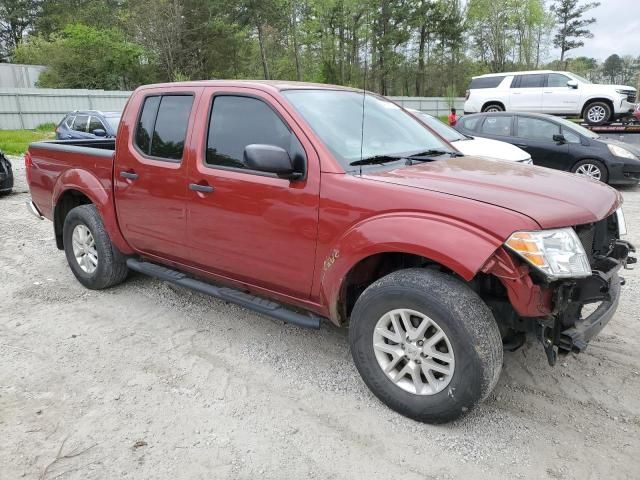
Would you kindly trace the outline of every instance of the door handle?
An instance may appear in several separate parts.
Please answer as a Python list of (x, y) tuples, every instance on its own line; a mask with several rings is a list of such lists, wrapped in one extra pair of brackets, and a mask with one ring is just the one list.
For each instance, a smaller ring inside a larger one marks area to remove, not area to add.
[(214, 187), (207, 185), (203, 185), (194, 183), (190, 183), (192, 184), (189, 184), (189, 189), (193, 191), (205, 193), (210, 193), (214, 191)]
[(131, 180), (135, 180), (139, 178), (139, 175), (134, 172), (125, 171), (121, 171), (120, 174), (121, 177), (126, 178)]

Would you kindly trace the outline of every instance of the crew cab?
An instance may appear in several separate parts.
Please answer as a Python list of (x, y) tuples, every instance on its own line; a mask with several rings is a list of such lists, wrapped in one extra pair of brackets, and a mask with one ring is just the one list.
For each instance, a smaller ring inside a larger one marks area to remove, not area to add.
[(579, 117), (584, 119), (589, 125), (601, 125), (622, 117), (631, 117), (637, 100), (637, 90), (632, 86), (594, 84), (581, 76), (565, 71), (540, 70), (534, 71), (491, 74), (473, 77), (467, 93), (464, 108), (465, 113), (471, 113), (505, 111), (517, 111)]
[[(375, 94), (333, 86), (285, 82), (207, 81), (143, 86), (134, 92), (125, 108), (116, 139), (38, 142), (31, 145), (25, 157), (31, 196), (27, 206), (35, 216), (52, 220), (57, 246), (65, 252), (72, 273), (86, 288), (103, 289), (125, 281), (130, 269), (229, 301), (299, 326), (319, 328), (322, 321), (349, 328), (349, 342), (355, 365), (372, 392), (389, 407), (416, 420), (435, 423), (450, 421), (464, 414), (489, 395), (500, 376), (504, 348), (519, 348), (528, 333), (539, 338), (551, 364), (559, 353), (580, 352), (615, 314), (623, 282), (618, 272), (633, 261), (633, 247), (621, 238), (626, 232), (620, 193), (599, 182), (534, 166), (463, 156), (435, 132), (395, 104)], [(592, 313), (583, 315), (583, 305), (600, 304)]]

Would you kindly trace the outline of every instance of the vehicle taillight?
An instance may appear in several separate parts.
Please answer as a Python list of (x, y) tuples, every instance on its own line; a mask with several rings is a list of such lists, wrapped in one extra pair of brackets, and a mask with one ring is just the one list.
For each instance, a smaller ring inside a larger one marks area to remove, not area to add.
[(26, 175), (27, 182), (30, 186), (31, 182), (31, 168), (33, 164), (32, 158), (30, 152), (27, 151), (24, 156), (24, 160), (26, 173)]
[(468, 100), (470, 96), (470, 90), (467, 89), (465, 93), (465, 100)]

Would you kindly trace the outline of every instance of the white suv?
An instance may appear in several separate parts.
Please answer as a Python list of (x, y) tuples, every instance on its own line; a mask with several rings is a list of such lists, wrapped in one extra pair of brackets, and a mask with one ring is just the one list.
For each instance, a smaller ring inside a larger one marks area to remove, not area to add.
[(593, 84), (588, 80), (569, 72), (547, 71), (516, 72), (484, 75), (473, 78), (467, 94), (464, 109), (465, 114), (481, 112), (508, 111), (519, 111), (581, 117), (590, 125), (601, 125), (620, 117), (630, 115), (633, 111), (637, 96), (637, 89), (628, 86)]

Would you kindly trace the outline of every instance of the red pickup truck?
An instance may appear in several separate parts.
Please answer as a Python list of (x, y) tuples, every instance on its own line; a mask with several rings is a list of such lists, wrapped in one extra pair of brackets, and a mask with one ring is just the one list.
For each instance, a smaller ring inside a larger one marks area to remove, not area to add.
[[(528, 333), (539, 338), (552, 365), (558, 353), (581, 352), (616, 312), (623, 280), (617, 272), (633, 261), (631, 245), (620, 238), (626, 233), (620, 193), (605, 185), (576, 175), (530, 166), (465, 156), (410, 114), (382, 97), (340, 87), (294, 83), (234, 81), (209, 81), (143, 86), (133, 93), (124, 111), (116, 140), (53, 141), (33, 143), (25, 157), (32, 200), (27, 205), (37, 217), (52, 219), (57, 246), (64, 250), (74, 276), (87, 288), (102, 289), (124, 281), (130, 269), (232, 302), (299, 326), (318, 328), (322, 320), (349, 327), (349, 341), (355, 365), (372, 392), (391, 408), (418, 421), (441, 423), (457, 418), (489, 395), (499, 378), (505, 349), (518, 349)], [(600, 304), (591, 314), (583, 314), (583, 305)]]

